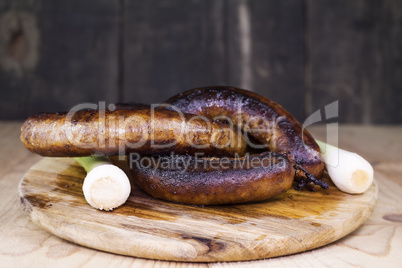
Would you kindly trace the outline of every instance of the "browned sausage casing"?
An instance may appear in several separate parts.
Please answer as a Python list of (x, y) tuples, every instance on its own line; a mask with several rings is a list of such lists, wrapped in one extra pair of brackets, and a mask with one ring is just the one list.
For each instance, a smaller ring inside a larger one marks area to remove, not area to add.
[(219, 86), (200, 88), (186, 91), (171, 98), (165, 102), (174, 106), (185, 113), (200, 115), (213, 119), (219, 118), (228, 119), (236, 126), (244, 130), (249, 142), (256, 140), (258, 143), (267, 145), (266, 151), (268, 150), (286, 155), (293, 163), (299, 165), (316, 178), (320, 178), (324, 169), (324, 164), (321, 158), (319, 147), (309, 132), (303, 128), (300, 122), (280, 105), (268, 98), (249, 91), (231, 87)]
[(196, 159), (190, 156), (142, 158), (142, 160), (147, 159), (148, 163), (143, 161), (141, 166), (138, 161), (131, 161), (131, 170), (137, 184), (149, 194), (156, 198), (182, 203), (200, 205), (208, 205), (231, 204), (265, 200), (286, 192), (291, 187), (294, 176), (294, 170), (291, 162), (285, 156), (269, 152), (245, 157), (240, 159), (218, 158)]
[[(181, 203), (196, 204), (200, 205), (241, 203), (267, 199), (284, 192), (290, 188), (296, 174), (305, 173), (299, 169), (301, 167), (317, 178), (321, 177), (324, 167), (320, 154), (319, 148), (315, 141), (296, 119), (277, 103), (267, 98), (248, 91), (229, 87), (207, 87), (188, 91), (173, 97), (166, 102), (183, 112), (231, 122), (236, 126), (240, 128), (252, 139), (268, 146), (264, 149), (279, 153), (273, 157), (281, 160), (277, 162), (273, 161), (269, 168), (256, 167), (247, 169), (243, 168), (233, 168), (245, 158), (230, 159), (232, 168), (226, 169), (219, 168), (207, 169), (201, 165), (196, 169), (177, 169), (173, 168), (161, 169), (158, 165), (144, 166), (132, 166), (133, 176), (138, 185), (153, 197)], [(259, 159), (266, 157), (266, 153), (259, 155), (252, 155), (249, 159)], [(204, 159), (206, 164), (217, 160), (211, 159)], [(187, 156), (191, 163), (197, 160), (193, 157)], [(289, 159), (286, 166), (277, 163), (285, 163), (285, 159)], [(293, 165), (298, 168), (296, 173)]]
[(237, 153), (243, 154), (246, 148), (244, 137), (223, 123), (213, 122), (208, 119), (186, 114), (180, 114), (174, 111), (166, 110), (152, 110), (148, 108), (133, 108), (124, 107), (113, 111), (107, 110), (102, 111), (88, 110), (78, 111), (71, 115), (64, 113), (41, 113), (32, 116), (25, 121), (21, 129), (21, 140), (27, 149), (42, 156), (71, 157), (87, 156), (95, 154), (112, 155), (125, 154), (133, 151), (148, 155), (152, 154), (167, 153), (173, 151), (179, 154), (193, 154), (199, 151), (211, 156), (233, 155)]

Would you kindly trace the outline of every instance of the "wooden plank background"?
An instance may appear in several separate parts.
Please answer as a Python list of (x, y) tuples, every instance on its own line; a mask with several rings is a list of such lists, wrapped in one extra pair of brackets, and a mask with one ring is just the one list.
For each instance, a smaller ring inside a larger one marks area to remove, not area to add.
[(339, 99), (339, 122), (373, 124), (382, 123), (402, 123), (402, 14), (402, 0), (285, 0), (281, 1), (245, 0), (224, 0), (106, 1), (62, 1), (40, 0), (26, 1), (0, 0), (0, 119), (24, 119), (35, 112), (67, 110), (79, 103), (105, 101), (109, 103), (119, 101), (158, 103), (183, 90), (210, 85), (231, 85), (251, 90), (276, 100), (303, 122), (312, 112)]

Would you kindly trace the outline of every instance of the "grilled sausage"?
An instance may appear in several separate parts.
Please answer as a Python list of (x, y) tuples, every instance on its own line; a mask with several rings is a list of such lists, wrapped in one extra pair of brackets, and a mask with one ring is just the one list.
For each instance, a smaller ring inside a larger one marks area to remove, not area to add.
[(193, 154), (197, 152), (203, 152), (207, 155), (220, 156), (233, 155), (237, 153), (243, 154), (246, 148), (246, 144), (243, 136), (232, 129), (228, 125), (221, 122), (213, 122), (205, 118), (186, 114), (181, 114), (175, 111), (160, 109), (156, 110), (141, 106), (134, 107), (118, 106), (119, 109), (98, 111), (94, 110), (81, 110), (70, 114), (66, 113), (42, 113), (34, 115), (27, 119), (22, 126), (20, 139), (28, 150), (43, 156), (64, 157), (70, 157), (87, 156), (95, 154), (110, 155), (126, 154), (133, 151), (145, 154), (159, 154), (174, 151), (180, 154)]
[(291, 163), (285, 156), (269, 152), (234, 159), (224, 158), (208, 158), (200, 159), (190, 156), (156, 157), (139, 159), (137, 154), (129, 160), (133, 177), (139, 186), (153, 197), (166, 200), (182, 203), (200, 205), (208, 205), (231, 204), (265, 200), (285, 192), (291, 187), (295, 172)]
[(216, 86), (214, 87), (202, 88), (190, 90), (177, 95), (166, 101), (166, 103), (175, 107), (184, 113), (200, 115), (213, 119), (226, 119), (231, 121), (235, 125), (244, 130), (249, 146), (261, 148), (265, 144), (265, 149), (286, 155), (293, 163), (301, 167), (316, 178), (320, 178), (324, 169), (324, 164), (321, 158), (319, 147), (309, 132), (302, 127), (301, 123), (281, 106), (268, 98), (249, 91), (231, 87)]
[[(151, 161), (153, 165), (133, 165), (133, 161), (129, 161), (134, 179), (138, 185), (153, 197), (181, 203), (203, 205), (241, 203), (268, 199), (286, 191), (291, 187), (294, 177), (299, 182), (295, 189), (304, 188), (314, 189), (311, 183), (319, 185), (325, 189), (329, 185), (317, 179), (323, 174), (324, 164), (320, 157), (320, 149), (312, 137), (291, 114), (278, 104), (267, 98), (245, 90), (228, 87), (210, 87), (191, 90), (170, 98), (166, 103), (183, 112), (204, 116), (216, 120), (227, 121), (242, 129), (249, 140), (250, 147), (260, 147), (265, 144), (265, 149), (279, 154), (269, 155), (271, 165), (264, 168), (258, 165), (251, 168), (238, 168), (246, 158), (229, 159), (229, 169), (222, 169), (222, 165), (215, 165), (215, 169), (205, 168), (218, 160), (214, 158), (202, 160), (205, 165), (200, 165), (196, 168), (192, 168), (199, 159), (189, 156), (185, 158), (189, 164), (189, 168), (178, 168), (173, 165), (178, 160), (170, 159), (164, 168), (155, 164), (155, 158)], [(252, 155), (247, 161), (261, 160), (268, 155), (263, 153), (259, 155)]]
[[(235, 88), (221, 87), (189, 90), (170, 99), (166, 103), (173, 110), (160, 109), (151, 111), (148, 107), (136, 107), (122, 106), (113, 111), (99, 111), (88, 110), (75, 112), (71, 115), (64, 113), (44, 113), (31, 116), (22, 126), (21, 140), (27, 148), (33, 152), (46, 156), (83, 156), (95, 154), (113, 155), (130, 152), (138, 152), (145, 156), (173, 152), (186, 155), (178, 158), (166, 157), (167, 168), (157, 163), (164, 156), (154, 156), (148, 159), (154, 164), (131, 167), (137, 184), (154, 197), (182, 203), (197, 204), (228, 204), (264, 200), (275, 196), (289, 189), (295, 177), (300, 179), (298, 187), (308, 185), (312, 182), (324, 188), (329, 187), (309, 174), (319, 178), (323, 171), (323, 163), (320, 158), (318, 145), (307, 131), (302, 129), (301, 124), (278, 104), (269, 99), (251, 92)], [(244, 138), (233, 130), (236, 126), (243, 131), (251, 147), (265, 146), (264, 150), (273, 151), (241, 158), (204, 158), (198, 166), (199, 159), (190, 156), (202, 151), (204, 156), (211, 156), (243, 155), (245, 148)], [(179, 159), (189, 164), (186, 169), (171, 167)], [(223, 159), (228, 160), (228, 169), (215, 164)], [(181, 116), (175, 110), (186, 113)], [(206, 118), (215, 120), (209, 122)]]

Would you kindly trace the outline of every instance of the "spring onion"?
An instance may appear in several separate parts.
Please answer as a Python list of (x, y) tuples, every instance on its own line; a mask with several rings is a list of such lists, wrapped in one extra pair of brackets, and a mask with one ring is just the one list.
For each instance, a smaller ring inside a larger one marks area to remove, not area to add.
[(87, 173), (86, 177), (83, 184), (83, 191), (86, 201), (92, 206), (98, 209), (109, 211), (125, 203), (129, 196), (131, 190), (131, 186), (127, 175), (118, 167), (112, 164), (107, 157), (93, 156), (87, 157), (78, 157), (74, 159), (83, 166)]
[(326, 164), (326, 167), (329, 175), (334, 184), (342, 191), (347, 193), (356, 194), (362, 193), (369, 189), (373, 181), (373, 169), (370, 163), (358, 154), (344, 150), (317, 140), (316, 141), (320, 147), (323, 159)]

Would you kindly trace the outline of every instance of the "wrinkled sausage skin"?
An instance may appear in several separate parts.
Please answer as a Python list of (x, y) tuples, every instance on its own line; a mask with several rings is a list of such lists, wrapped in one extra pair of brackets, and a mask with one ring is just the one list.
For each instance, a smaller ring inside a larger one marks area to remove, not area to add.
[[(153, 157), (149, 163), (158, 163), (145, 166), (135, 163), (131, 163), (131, 172), (136, 184), (153, 197), (175, 202), (197, 205), (216, 205), (241, 203), (265, 200), (286, 192), (292, 185), (294, 174), (294, 170), (291, 162), (284, 156), (268, 152), (238, 159), (228, 159), (224, 164), (218, 162), (222, 160), (217, 158), (208, 158), (195, 160), (193, 156), (181, 156), (177, 158), (164, 158), (168, 163), (162, 161), (158, 162), (158, 157)], [(179, 161), (187, 164), (178, 167), (174, 163)], [(170, 168), (162, 168), (163, 165)]]
[[(176, 108), (171, 110), (156, 109), (152, 121), (150, 107), (123, 105), (112, 112), (108, 110), (101, 112), (90, 110), (77, 111), (70, 119), (66, 113), (43, 113), (32, 116), (25, 121), (21, 129), (21, 140), (29, 151), (45, 156), (86, 156), (96, 154), (113, 155), (137, 152), (143, 156), (152, 155), (151, 159), (159, 159), (163, 154), (174, 152), (193, 164), (186, 169), (164, 168), (158, 165), (144, 166), (134, 166), (131, 170), (136, 183), (148, 193), (156, 198), (182, 203), (202, 205), (230, 204), (264, 200), (279, 195), (290, 188), (296, 174), (301, 174), (305, 170), (317, 178), (321, 177), (324, 165), (320, 157), (319, 148), (312, 137), (297, 120), (278, 104), (267, 98), (245, 90), (228, 87), (209, 87), (191, 90), (170, 98), (166, 103)], [(229, 168), (205, 168), (195, 166), (196, 160), (192, 155), (202, 151), (204, 163), (213, 163), (221, 157), (244, 154), (246, 145), (243, 135), (235, 131), (236, 127), (243, 132), (250, 147), (263, 146), (266, 152), (246, 158), (229, 158)], [(272, 164), (252, 167), (245, 167), (238, 164), (251, 159)], [(208, 123), (203, 118), (193, 117), (197, 115), (210, 119)], [(177, 109), (184, 113), (183, 117), (178, 116)], [(177, 161), (172, 156), (168, 161)], [(182, 132), (183, 123), (186, 126)], [(211, 136), (216, 138), (211, 142)]]
[[(320, 154), (319, 148), (315, 141), (307, 131), (302, 129), (302, 125), (280, 105), (267, 98), (245, 90), (228, 87), (208, 87), (188, 91), (177, 95), (166, 101), (167, 105), (172, 105), (172, 109), (192, 114), (200, 115), (214, 120), (229, 121), (243, 131), (245, 135), (250, 137), (250, 144), (257, 141), (259, 145), (266, 145), (264, 149), (271, 151), (256, 155), (252, 155), (248, 160), (260, 160), (266, 158), (275, 159), (269, 167), (237, 168), (245, 158), (230, 159), (229, 168), (224, 168), (220, 165), (215, 165), (215, 169), (207, 168), (201, 164), (196, 168), (192, 168), (198, 160), (191, 156), (184, 157), (191, 165), (185, 169), (178, 169), (174, 167), (175, 160), (171, 158), (166, 166), (170, 168), (161, 168), (157, 165), (144, 166), (138, 165), (131, 168), (133, 178), (138, 185), (153, 197), (175, 202), (200, 205), (216, 205), (240, 203), (265, 200), (276, 196), (288, 190), (291, 186), (296, 174), (304, 173), (299, 168), (304, 169), (317, 178), (321, 177), (324, 167)], [(203, 158), (204, 163), (212, 163), (219, 160), (215, 158)], [(318, 184), (326, 188), (325, 183)]]
[(248, 141), (255, 140), (260, 144), (265, 144), (268, 150), (286, 155), (293, 163), (299, 165), (316, 178), (320, 178), (324, 169), (324, 164), (321, 158), (319, 147), (309, 132), (303, 128), (300, 122), (280, 105), (268, 98), (249, 91), (232, 87), (220, 86), (200, 88), (187, 91), (170, 98), (166, 103), (175, 107), (186, 113), (201, 115), (210, 118), (227, 118), (231, 120), (233, 124), (244, 130), (249, 138)]
[(126, 154), (130, 152), (138, 152), (146, 155), (175, 152), (179, 154), (193, 154), (197, 152), (202, 152), (206, 155), (215, 156), (233, 155), (238, 153), (243, 154), (246, 148), (246, 144), (242, 135), (224, 123), (208, 121), (197, 116), (185, 114), (180, 114), (174, 111), (166, 110), (153, 110), (142, 106), (135, 107), (123, 106), (119, 109), (113, 111), (107, 110), (102, 111), (88, 110), (77, 111), (71, 117), (66, 113), (42, 113), (31, 116), (22, 125), (20, 138), (27, 149), (42, 156), (63, 157), (74, 157), (87, 156), (95, 154), (108, 155)]

